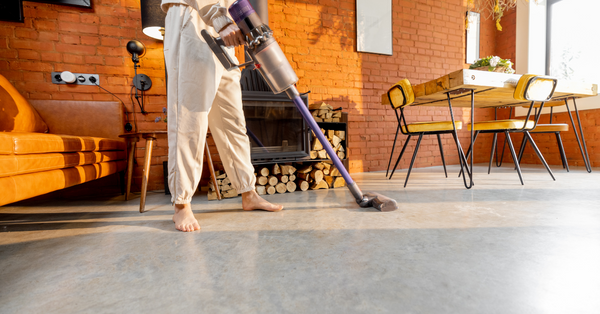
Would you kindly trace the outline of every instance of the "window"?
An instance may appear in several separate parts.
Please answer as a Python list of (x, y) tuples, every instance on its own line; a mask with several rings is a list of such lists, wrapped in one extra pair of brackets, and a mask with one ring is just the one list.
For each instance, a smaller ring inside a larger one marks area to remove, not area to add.
[(596, 0), (548, 0), (547, 7), (547, 74), (562, 79), (573, 81), (582, 81), (600, 83), (600, 62), (597, 61), (600, 56), (600, 40), (596, 34), (600, 27), (600, 21), (597, 15), (600, 10), (600, 1)]

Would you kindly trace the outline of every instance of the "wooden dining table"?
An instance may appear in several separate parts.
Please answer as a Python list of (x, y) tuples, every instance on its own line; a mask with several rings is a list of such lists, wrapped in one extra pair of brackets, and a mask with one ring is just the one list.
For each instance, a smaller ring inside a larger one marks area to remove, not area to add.
[[(415, 96), (414, 104), (423, 106), (471, 107), (471, 121), (474, 122), (474, 112), (476, 108), (484, 108), (529, 106), (531, 102), (527, 101), (516, 100), (513, 96), (516, 86), (521, 76), (520, 74), (510, 74), (466, 69), (462, 69), (430, 81), (412, 86)], [(569, 81), (559, 79), (551, 101), (564, 101), (568, 109), (568, 99), (574, 99), (596, 96), (598, 92), (598, 84)], [(469, 167), (470, 187), (465, 183), (466, 188), (472, 187), (473, 151), (470, 155)], [(386, 92), (382, 97), (382, 104), (390, 104)], [(578, 113), (574, 102), (581, 135), (584, 142), (583, 134)], [(473, 148), (474, 133), (471, 129), (471, 147)], [(589, 156), (585, 165), (588, 167)], [(573, 123), (574, 132), (577, 132)]]

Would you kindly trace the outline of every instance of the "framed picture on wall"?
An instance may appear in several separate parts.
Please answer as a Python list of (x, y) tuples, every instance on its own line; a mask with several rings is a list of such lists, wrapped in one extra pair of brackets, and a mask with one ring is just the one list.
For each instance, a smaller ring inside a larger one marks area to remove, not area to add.
[(0, 0), (0, 21), (19, 22), (23, 22), (23, 17), (22, 0)]
[(28, 1), (54, 4), (74, 6), (86, 8), (92, 8), (91, 0), (0, 0), (0, 21), (19, 22), (24, 22), (22, 1)]
[[(92, 7), (91, 2), (93, 0), (24, 0), (27, 1), (38, 2), (43, 3), (47, 3), (65, 5), (76, 6), (90, 8)], [(1, 0), (4, 1), (6, 0)]]
[(480, 34), (480, 14), (475, 12), (470, 12), (470, 10), (467, 14), (468, 27), (466, 29), (466, 58), (465, 62), (469, 64), (476, 62), (479, 58)]
[(356, 0), (357, 36), (357, 51), (389, 55), (393, 55), (392, 42), (392, 4), (391, 0)]

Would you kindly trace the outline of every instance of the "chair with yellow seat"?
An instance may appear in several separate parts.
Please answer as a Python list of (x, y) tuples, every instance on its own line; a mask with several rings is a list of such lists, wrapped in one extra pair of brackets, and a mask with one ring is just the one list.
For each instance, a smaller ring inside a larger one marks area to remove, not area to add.
[(462, 128), (462, 121), (454, 121), (452, 110), (450, 112), (452, 120), (448, 121), (434, 121), (407, 123), (404, 108), (411, 106), (414, 102), (415, 96), (411, 84), (407, 79), (403, 79), (391, 87), (386, 94), (383, 95), (382, 103), (385, 104), (389, 103), (396, 114), (398, 125), (387, 169), (386, 176), (388, 175), (399, 131), (408, 136), (406, 140), (399, 156), (389, 177), (391, 179), (401, 159), (412, 136), (419, 136), (407, 174), (404, 185), (406, 187), (412, 168), (414, 164), (421, 141), (424, 135), (436, 135), (440, 151), (445, 174), (447, 178), (447, 173), (440, 134), (452, 134), (459, 151), (459, 160), (461, 160), (461, 168), (466, 161), (457, 135), (456, 130)]
[[(497, 139), (497, 134), (502, 133), (505, 135), (521, 184), (524, 184), (518, 158), (515, 152), (510, 135), (510, 133), (524, 133), (523, 148), (528, 141), (549, 173), (553, 180), (555, 180), (554, 176), (550, 168), (546, 162), (530, 134), (531, 131), (535, 130), (545, 103), (552, 98), (557, 82), (555, 78), (527, 74), (522, 76), (518, 82), (513, 96), (515, 100), (519, 101), (523, 100), (531, 102), (525, 119), (512, 119), (477, 122), (467, 125), (470, 131), (472, 126), (475, 132), (474, 139), (474, 143), (480, 133), (494, 133), (491, 156), (493, 157)], [(539, 102), (539, 109), (532, 115), (536, 102)], [(471, 150), (471, 146), (467, 152), (468, 157)]]
[[(544, 124), (538, 123), (534, 129), (528, 132), (532, 134), (554, 134), (556, 138), (557, 144), (561, 158), (562, 165), (565, 170), (569, 173), (569, 169), (564, 147), (560, 133), (563, 132), (568, 132), (569, 128), (568, 124), (560, 123), (553, 123), (553, 108), (556, 106), (563, 106), (565, 102), (559, 101), (553, 101), (544, 104), (544, 107), (549, 107), (550, 111), (549, 124)], [(524, 135), (521, 145), (518, 156), (519, 165), (520, 164), (523, 154), (525, 146), (528, 140)], [(539, 109), (540, 105), (536, 104), (534, 106), (536, 111), (535, 114), (538, 114), (537, 110)]]

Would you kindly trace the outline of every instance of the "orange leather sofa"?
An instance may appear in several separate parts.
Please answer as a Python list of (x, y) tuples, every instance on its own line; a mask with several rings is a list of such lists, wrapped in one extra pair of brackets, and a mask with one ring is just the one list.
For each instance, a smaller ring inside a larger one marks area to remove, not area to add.
[(124, 133), (124, 108), (121, 102), (42, 100), (26, 100), (6, 78), (0, 75), (0, 206), (65, 188), (120, 172), (124, 173), (126, 166), (126, 143), (117, 136)]

